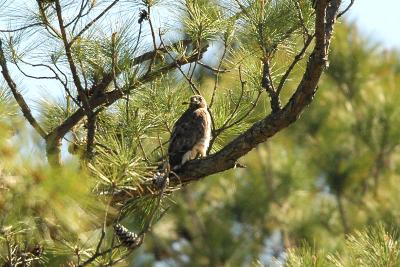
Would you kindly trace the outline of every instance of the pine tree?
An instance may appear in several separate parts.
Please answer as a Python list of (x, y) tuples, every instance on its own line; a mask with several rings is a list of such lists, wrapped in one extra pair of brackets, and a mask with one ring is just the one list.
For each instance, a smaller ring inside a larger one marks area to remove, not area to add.
[[(174, 200), (172, 193), (187, 184), (213, 174), (242, 166), (239, 159), (268, 139), (297, 120), (305, 107), (312, 102), (320, 78), (327, 65), (334, 24), (343, 13), (339, 13), (341, 1), (318, 1), (315, 7), (307, 0), (253, 1), (235, 1), (191, 0), (171, 2), (162, 0), (122, 1), (38, 1), (28, 9), (17, 2), (3, 0), (0, 16), (9, 22), (7, 28), (0, 30), (0, 63), (7, 93), (2, 93), (0, 105), (6, 131), (2, 140), (11, 139), (14, 147), (2, 141), (1, 180), (6, 193), (1, 195), (0, 209), (5, 218), (1, 221), (1, 255), (5, 265), (65, 264), (80, 266), (92, 264), (110, 266), (123, 262), (134, 252), (140, 253), (148, 236), (158, 258), (174, 252), (162, 247), (152, 231), (158, 221), (164, 218)], [(260, 251), (260, 246), (248, 247), (238, 254), (238, 248), (253, 237), (240, 233), (236, 237), (228, 234), (235, 225), (230, 216), (240, 216), (240, 222), (246, 222), (250, 216), (266, 216), (261, 201), (273, 201), (280, 197), (271, 192), (262, 198), (246, 204), (260, 209), (237, 208), (234, 204), (244, 202), (239, 196), (231, 196), (231, 203), (223, 201), (223, 206), (214, 205), (216, 210), (226, 214), (226, 220), (210, 217), (200, 218), (192, 211), (197, 209), (197, 202), (184, 188), (182, 210), (191, 209), (190, 219), (175, 217), (175, 222), (180, 234), (188, 240), (200, 234), (204, 243), (193, 242), (194, 251), (203, 251), (205, 257), (197, 259), (197, 264), (220, 265), (247, 261), (246, 252), (255, 257)], [(206, 97), (213, 120), (212, 146), (208, 158), (190, 161), (172, 174), (166, 169), (168, 140), (173, 124), (185, 108), (179, 104), (192, 94), (201, 94)], [(25, 134), (23, 122), (9, 124), (14, 113), (9, 111), (11, 93), (25, 121), (35, 130), (40, 146), (32, 159), (23, 152), (26, 145), (12, 140), (13, 133), (19, 140)], [(22, 90), (31, 90), (35, 83), (47, 90), (39, 104), (39, 111), (34, 113)], [(260, 220), (256, 230), (260, 243), (269, 231)], [(56, 88), (63, 92), (61, 100), (55, 101), (48, 94)], [(73, 155), (62, 161), (63, 145)], [(207, 183), (201, 194), (212, 194)], [(48, 164), (39, 156), (45, 150)], [(218, 53), (217, 60), (208, 60), (213, 53)], [(197, 228), (194, 234), (190, 225), (193, 220)], [(244, 181), (239, 181), (244, 188), (252, 188)], [(282, 192), (290, 193), (290, 188), (281, 187)], [(18, 76), (27, 84), (17, 83)]]

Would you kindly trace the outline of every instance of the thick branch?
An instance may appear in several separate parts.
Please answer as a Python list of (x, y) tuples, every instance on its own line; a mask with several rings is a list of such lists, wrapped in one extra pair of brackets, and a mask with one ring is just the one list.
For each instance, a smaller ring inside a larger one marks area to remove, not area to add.
[(97, 114), (95, 113), (88, 117), (87, 128), (87, 135), (86, 154), (86, 159), (92, 159), (93, 155), (94, 139), (95, 141), (96, 126)]
[(263, 75), (261, 83), (262, 87), (266, 90), (270, 98), (270, 103), (272, 111), (272, 112), (276, 112), (280, 110), (281, 109), (281, 105), (280, 101), (279, 96), (275, 90), (274, 89), (272, 78), (271, 79), (270, 66), (269, 60), (266, 56), (263, 60)]
[(42, 127), (41, 127), (33, 116), (31, 111), (25, 100), (21, 94), (19, 92), (15, 83), (11, 77), (7, 66), (5, 57), (4, 52), (2, 48), (2, 42), (0, 39), (0, 63), (2, 70), (2, 72), (3, 76), (11, 90), (14, 97), (16, 101), (20, 107), (24, 116), (27, 120), (38, 133), (41, 137), (45, 138), (46, 134), (46, 133)]

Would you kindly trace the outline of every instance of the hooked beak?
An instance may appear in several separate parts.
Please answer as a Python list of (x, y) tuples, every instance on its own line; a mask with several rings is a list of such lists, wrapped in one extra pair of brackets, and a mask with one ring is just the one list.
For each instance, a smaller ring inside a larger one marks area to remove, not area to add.
[(184, 105), (188, 105), (190, 103), (186, 101), (185, 101), (180, 104)]

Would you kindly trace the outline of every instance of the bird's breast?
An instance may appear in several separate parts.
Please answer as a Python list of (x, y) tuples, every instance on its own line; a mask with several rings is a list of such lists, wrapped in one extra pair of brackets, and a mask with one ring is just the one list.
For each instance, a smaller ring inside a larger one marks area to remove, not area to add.
[(205, 108), (203, 111), (205, 116), (204, 121), (204, 127), (205, 129), (204, 134), (199, 140), (197, 143), (197, 145), (205, 146), (204, 147), (206, 151), (208, 149), (211, 138), (211, 118), (209, 112)]

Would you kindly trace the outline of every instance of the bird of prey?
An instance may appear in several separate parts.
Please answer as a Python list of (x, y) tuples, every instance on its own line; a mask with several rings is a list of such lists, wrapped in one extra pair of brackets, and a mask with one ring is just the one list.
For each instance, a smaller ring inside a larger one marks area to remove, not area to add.
[(170, 168), (173, 170), (179, 167), (188, 161), (200, 157), (205, 157), (208, 149), (211, 137), (211, 118), (207, 109), (207, 105), (205, 99), (199, 95), (190, 96), (190, 102), (185, 104), (189, 104), (188, 108), (177, 121), (174, 126), (171, 135), (168, 151)]

